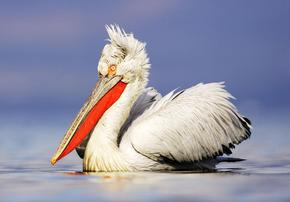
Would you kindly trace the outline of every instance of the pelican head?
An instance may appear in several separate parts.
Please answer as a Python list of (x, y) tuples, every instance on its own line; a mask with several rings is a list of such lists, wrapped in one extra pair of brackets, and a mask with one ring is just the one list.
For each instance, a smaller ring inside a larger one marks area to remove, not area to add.
[(150, 67), (149, 62), (145, 49), (146, 44), (141, 42), (134, 38), (133, 34), (127, 34), (117, 26), (111, 26), (106, 26), (107, 31), (110, 39), (109, 40), (110, 44), (106, 44), (102, 52), (101, 57), (99, 61), (98, 68), (98, 72), (100, 76), (118, 76), (122, 77), (122, 81), (126, 83), (134, 82), (137, 80), (145, 81), (147, 83), (149, 72)]
[(54, 164), (60, 159), (68, 154), (80, 144), (92, 130), (106, 111), (121, 97), (125, 90), (135, 88), (136, 94), (133, 96), (137, 97), (139, 92), (146, 86), (148, 79), (150, 64), (145, 49), (145, 44), (137, 40), (132, 33), (128, 34), (117, 25), (105, 26), (109, 36), (109, 43), (104, 46), (98, 65), (98, 80), (96, 85), (88, 99), (85, 103), (67, 131), (56, 152), (51, 159), (51, 163)]

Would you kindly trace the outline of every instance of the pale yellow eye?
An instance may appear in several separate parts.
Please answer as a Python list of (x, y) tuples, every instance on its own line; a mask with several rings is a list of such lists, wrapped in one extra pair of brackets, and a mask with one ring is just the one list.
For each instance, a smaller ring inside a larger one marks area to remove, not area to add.
[(110, 76), (114, 76), (116, 74), (117, 66), (114, 64), (113, 64), (109, 66), (108, 69), (108, 75)]

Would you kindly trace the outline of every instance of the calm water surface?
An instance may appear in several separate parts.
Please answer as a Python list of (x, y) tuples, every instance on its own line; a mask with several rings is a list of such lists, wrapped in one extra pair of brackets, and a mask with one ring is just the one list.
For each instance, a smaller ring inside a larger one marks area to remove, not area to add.
[[(2, 121), (1, 129), (0, 158), (0, 201), (96, 201), (100, 200), (109, 201), (174, 201), (178, 200), (195, 201), (290, 201), (290, 152), (289, 145), (290, 141), (289, 132), (290, 127), (289, 116), (273, 115), (265, 120), (265, 114), (254, 116), (255, 127), (251, 139), (238, 147), (234, 152), (234, 156), (248, 159), (246, 161), (235, 163), (224, 163), (219, 165), (216, 172), (206, 173), (184, 172), (161, 173), (157, 172), (115, 173), (82, 173), (81, 162), (75, 153), (73, 153), (53, 167), (49, 163), (49, 159), (54, 151), (68, 124), (71, 119), (64, 117), (59, 117), (55, 119), (36, 117), (28, 119), (9, 117)], [(10, 123), (13, 118), (13, 124)]]

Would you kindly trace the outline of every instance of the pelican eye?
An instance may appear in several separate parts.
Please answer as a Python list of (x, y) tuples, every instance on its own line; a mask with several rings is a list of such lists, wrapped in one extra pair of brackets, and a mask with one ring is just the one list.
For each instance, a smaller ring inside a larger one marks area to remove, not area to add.
[(114, 76), (116, 74), (117, 66), (114, 64), (113, 64), (109, 66), (108, 69), (108, 76)]

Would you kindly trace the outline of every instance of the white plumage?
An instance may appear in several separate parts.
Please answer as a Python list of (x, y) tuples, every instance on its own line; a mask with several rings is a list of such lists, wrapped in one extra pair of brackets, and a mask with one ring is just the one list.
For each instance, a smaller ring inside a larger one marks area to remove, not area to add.
[(108, 66), (114, 64), (117, 68), (115, 75), (122, 78), (122, 82), (126, 83), (126, 88), (120, 97), (111, 107), (107, 109), (91, 132), (77, 149), (78, 153), (84, 160), (83, 165), (85, 171), (126, 171), (149, 170), (180, 170), (203, 169), (213, 169), (216, 163), (220, 162), (219, 156), (231, 153), (232, 148), (250, 136), (250, 120), (240, 115), (234, 105), (229, 101), (232, 97), (224, 88), (224, 83), (199, 84), (183, 91), (177, 92), (173, 91), (163, 97), (154, 88), (144, 88), (147, 84), (150, 65), (145, 49), (145, 44), (134, 38), (133, 34), (127, 34), (117, 26), (107, 26), (110, 44), (105, 46), (100, 59), (98, 67), (100, 78), (110, 77)]
[(237, 144), (250, 136), (249, 126), (237, 112), (235, 107), (227, 100), (232, 96), (223, 89), (222, 83), (212, 83), (208, 84), (199, 84), (184, 91), (176, 93), (171, 92), (151, 106), (149, 110), (145, 111), (141, 116), (136, 119), (126, 133), (124, 138), (129, 138), (133, 147), (139, 152), (151, 159), (156, 161), (165, 160), (175, 162), (196, 162), (215, 157), (224, 152), (225, 148), (230, 148), (233, 144)]

